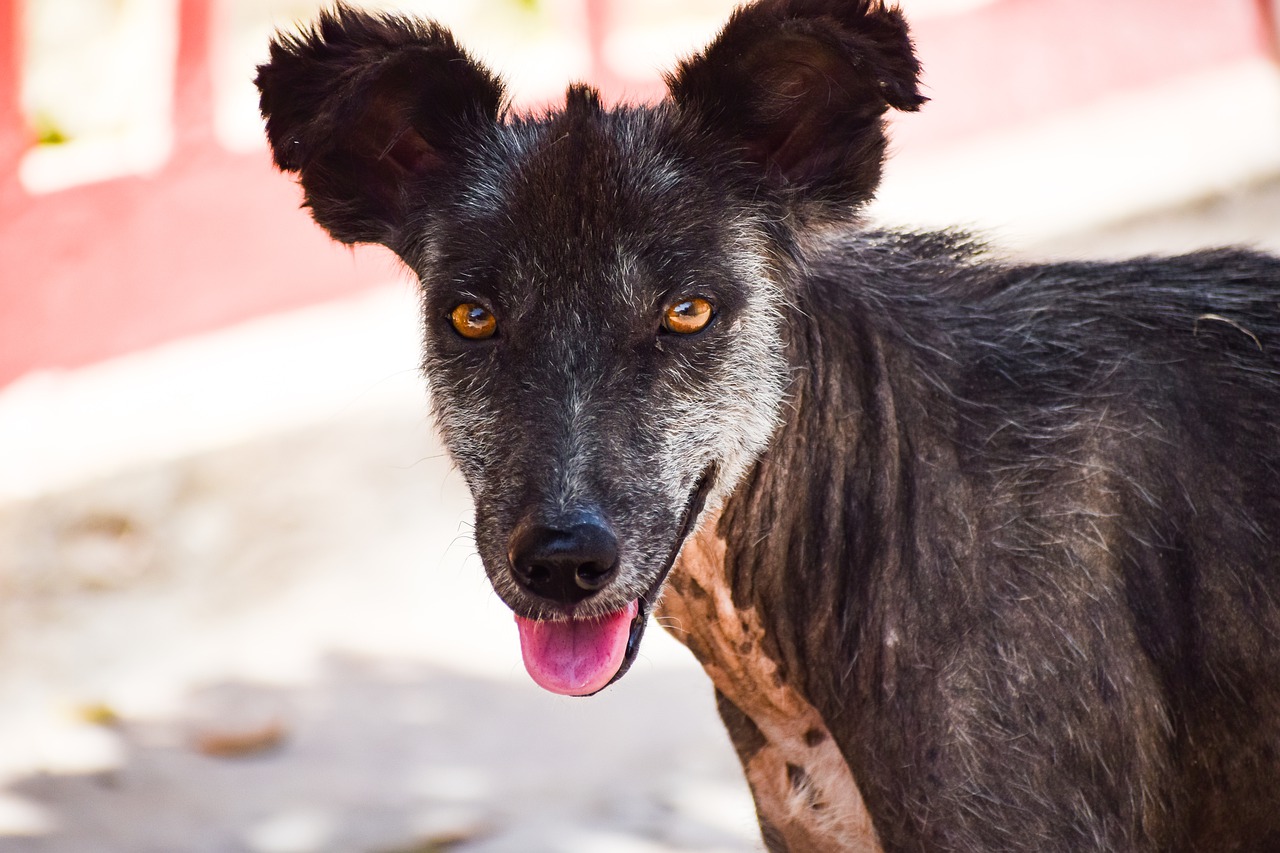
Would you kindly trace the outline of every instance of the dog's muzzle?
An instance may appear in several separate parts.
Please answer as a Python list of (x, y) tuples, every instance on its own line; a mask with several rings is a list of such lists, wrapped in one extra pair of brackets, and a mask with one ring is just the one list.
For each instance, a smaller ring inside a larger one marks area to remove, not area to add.
[(715, 465), (710, 466), (699, 479), (683, 511), (675, 539), (660, 572), (646, 591), (617, 611), (591, 618), (574, 618), (573, 609), (608, 586), (618, 573), (618, 539), (598, 513), (581, 512), (555, 525), (520, 524), (512, 534), (508, 556), (514, 578), (528, 593), (562, 607), (568, 615), (564, 620), (538, 620), (516, 615), (524, 663), (534, 681), (551, 692), (579, 696), (592, 695), (623, 676), (634, 662), (649, 615), (683, 545), (694, 529), (714, 481)]

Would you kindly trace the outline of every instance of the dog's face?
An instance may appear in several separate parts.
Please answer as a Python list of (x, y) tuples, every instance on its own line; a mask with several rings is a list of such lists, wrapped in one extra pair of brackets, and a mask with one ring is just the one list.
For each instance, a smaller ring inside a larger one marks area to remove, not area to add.
[(789, 372), (783, 322), (788, 274), (805, 231), (846, 215), (870, 196), (879, 174), (884, 142), (880, 117), (888, 107), (916, 108), (916, 67), (901, 18), (873, 2), (782, 0), (741, 10), (705, 54), (683, 64), (671, 80), (672, 98), (657, 107), (604, 110), (590, 89), (571, 87), (563, 110), (537, 119), (503, 116), (500, 85), (437, 27), (339, 9), (302, 37), (278, 40), (258, 79), (276, 163), (299, 173), (314, 215), (338, 240), (388, 244), (422, 281), (426, 337), (425, 371), (442, 436), (476, 499), (476, 544), (492, 584), (517, 615), (526, 665), (540, 685), (562, 693), (594, 693), (627, 670), (666, 574), (704, 509), (723, 500), (767, 444), (781, 414)]
[[(476, 543), (498, 594), (520, 615), (532, 619), (603, 616), (643, 599), (646, 609), (704, 502), (717, 502), (766, 443), (773, 429), (786, 377), (774, 259), (753, 211), (726, 212), (717, 185), (689, 165), (658, 122), (629, 122), (624, 135), (589, 96), (574, 96), (566, 112), (547, 122), (497, 128), (483, 147), (484, 180), (468, 184), (422, 241), (414, 264), (424, 284), (427, 376), (441, 432), (476, 498)], [(592, 539), (605, 553), (588, 562), (609, 578), (580, 578), (574, 565), (561, 572), (547, 549), (574, 551), (576, 538)], [(520, 565), (526, 556), (546, 571)]]

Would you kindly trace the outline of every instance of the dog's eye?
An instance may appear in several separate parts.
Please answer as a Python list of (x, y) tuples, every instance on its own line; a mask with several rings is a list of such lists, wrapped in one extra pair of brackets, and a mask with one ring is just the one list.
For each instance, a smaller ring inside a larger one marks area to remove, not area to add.
[(462, 337), (472, 340), (482, 340), (493, 336), (496, 331), (497, 322), (493, 314), (487, 308), (475, 303), (462, 303), (455, 307), (450, 314), (450, 319), (454, 328)]
[(664, 313), (662, 325), (669, 332), (686, 335), (698, 332), (705, 328), (714, 316), (713, 305), (706, 298), (694, 297), (674, 303), (667, 307)]

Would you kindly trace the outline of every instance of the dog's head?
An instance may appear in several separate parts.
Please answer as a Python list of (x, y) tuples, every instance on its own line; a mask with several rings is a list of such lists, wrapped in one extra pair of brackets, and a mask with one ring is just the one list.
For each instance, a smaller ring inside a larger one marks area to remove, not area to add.
[(873, 0), (767, 0), (737, 12), (711, 46), (670, 74), (668, 100), (654, 107), (604, 109), (588, 87), (570, 87), (563, 109), (540, 116), (508, 115), (501, 84), (436, 25), (336, 8), (303, 34), (277, 38), (257, 80), (275, 162), (298, 173), (314, 218), (341, 242), (380, 242), (395, 251), (422, 281), (426, 333), (425, 370), (442, 436), (476, 499), (476, 544), (495, 590), (516, 613), (527, 668), (541, 686), (573, 695), (595, 692), (627, 670), (665, 577), (705, 508), (721, 502), (765, 447), (779, 420), (788, 380), (783, 313), (789, 271), (805, 233), (848, 217), (871, 196), (879, 179), (885, 142), (881, 116), (889, 109), (919, 106), (916, 63), (901, 15)]

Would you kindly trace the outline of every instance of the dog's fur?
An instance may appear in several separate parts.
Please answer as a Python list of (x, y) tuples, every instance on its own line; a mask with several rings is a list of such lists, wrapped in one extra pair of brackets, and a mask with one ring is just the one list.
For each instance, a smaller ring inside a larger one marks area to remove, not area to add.
[[(257, 79), (276, 164), (299, 175), (315, 219), (340, 241), (384, 243), (421, 277), (426, 328), (425, 371), (443, 438), (476, 498), (476, 544), (497, 593), (523, 618), (542, 621), (611, 613), (639, 599), (642, 622), (683, 546), (661, 606), (715, 681), (721, 710), (748, 773), (770, 850), (1275, 851), (1280, 845), (1280, 260), (1240, 250), (1118, 263), (1011, 264), (960, 235), (872, 231), (856, 218), (880, 178), (885, 110), (918, 108), (917, 66), (901, 14), (875, 0), (764, 0), (735, 14), (714, 44), (671, 74), (669, 99), (655, 106), (605, 109), (589, 87), (570, 87), (563, 109), (531, 117), (507, 112), (500, 83), (438, 26), (337, 8), (302, 35), (278, 37)], [(535, 594), (511, 569), (517, 530), (578, 513), (616, 532), (617, 574), (582, 602)], [(663, 307), (694, 295), (712, 302), (716, 318), (697, 335), (662, 332)], [(448, 322), (459, 303), (486, 305), (499, 324), (493, 338), (466, 341)]]

